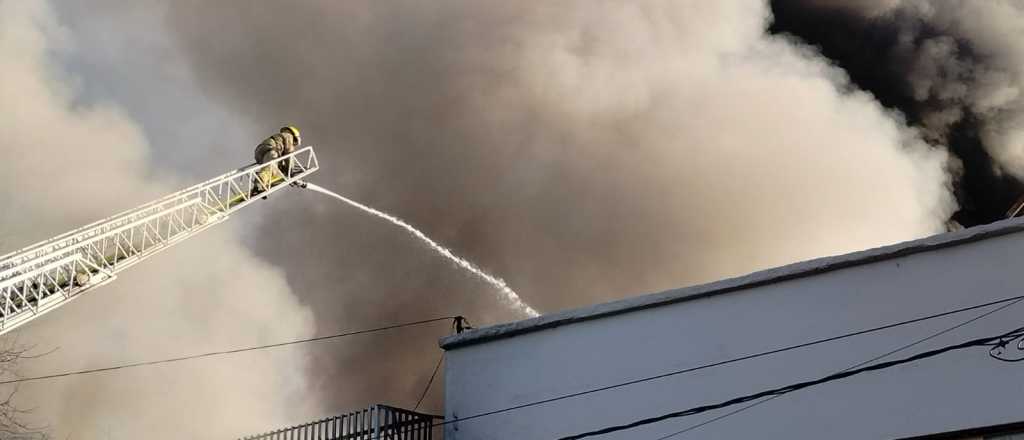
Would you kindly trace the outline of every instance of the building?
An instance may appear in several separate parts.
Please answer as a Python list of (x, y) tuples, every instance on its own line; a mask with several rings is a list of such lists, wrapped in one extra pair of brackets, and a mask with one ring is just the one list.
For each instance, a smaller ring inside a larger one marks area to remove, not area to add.
[[(971, 339), (996, 335), (1024, 326), (1024, 304), (1006, 302), (851, 337), (540, 404), (533, 403), (639, 379), (692, 368), (1003, 299), (1024, 294), (1024, 219), (1014, 219), (887, 247), (804, 262), (723, 281), (622, 300), (467, 332), (440, 341), (446, 352), (445, 440), (520, 440), (553, 439), (729, 399), (836, 373), (855, 366), (897, 359)], [(1024, 363), (1005, 363), (989, 356), (989, 347), (974, 347), (796, 391), (730, 415), (744, 404), (595, 437), (601, 439), (906, 439), (1024, 439)], [(1005, 349), (1017, 350), (1016, 340)]]

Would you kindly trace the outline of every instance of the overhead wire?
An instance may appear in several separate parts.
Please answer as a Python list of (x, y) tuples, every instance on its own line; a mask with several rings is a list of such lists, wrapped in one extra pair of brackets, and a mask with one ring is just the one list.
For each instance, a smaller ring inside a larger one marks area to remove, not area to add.
[(427, 383), (415, 405), (413, 409), (414, 412), (418, 410), (428, 393), (432, 385), (442, 363), (445, 358), (443, 350), (437, 362), (434, 367), (433, 371), (430, 376)]
[[(414, 412), (418, 410), (429, 391), (440, 368), (445, 358), (445, 352), (442, 351), (430, 377), (413, 410)], [(473, 328), (468, 319), (463, 316), (457, 316), (452, 319), (451, 331), (456, 334), (462, 333), (463, 331), (473, 329)]]
[(606, 391), (635, 385), (647, 382), (754, 359), (858, 336), (877, 332), (983, 308), (1015, 301), (1024, 300), (1024, 295), (1011, 297), (924, 316), (834, 336), (764, 351), (668, 372), (589, 389), (507, 407), (469, 415), (455, 419), (442, 421), (438, 425), (447, 425), (495, 415)]
[(442, 321), (458, 319), (462, 317), (456, 315), (439, 317), (379, 327), (321, 336), (262, 345), (208, 352), (190, 355), (150, 361), (138, 362), (106, 367), (79, 370), (53, 374), (12, 379), (0, 381), (0, 385), (12, 384), (80, 375), (119, 370), (138, 367), (172, 363), (203, 358), (252, 351), (269, 349), (292, 345), (323, 341), (420, 325)]
[[(960, 328), (1024, 301), (1024, 299), (1018, 299), (1011, 302), (1003, 304), (998, 307), (948, 328), (939, 331), (876, 356), (864, 361), (857, 363), (838, 372), (845, 372), (866, 365), (907, 349), (923, 343)], [(755, 402), (724, 414), (688, 427), (684, 429), (659, 437), (654, 440), (666, 440), (716, 422), (740, 413), (783, 396), (783, 394), (779, 394), (759, 400)]]
[(561, 437), (557, 440), (578, 440), (584, 438), (632, 429), (670, 419), (690, 416), (747, 402), (769, 396), (785, 394), (806, 388), (843, 379), (866, 372), (882, 370), (937, 356), (948, 352), (981, 346), (994, 346), (1009, 338), (1015, 339), (1024, 337), (1024, 326), (999, 335), (978, 338), (920, 353), (901, 359), (884, 362), (825, 376), (817, 379), (796, 383), (735, 398), (719, 403), (698, 406), (653, 417), (646, 418), (624, 424), (611, 426), (568, 436)]
[[(960, 308), (875, 327), (779, 348), (665, 373), (636, 379), (615, 384), (586, 390), (504, 408), (471, 415), (434, 424), (431, 428), (508, 412), (530, 407), (623, 387), (762, 357), (866, 334), (872, 333), (995, 305), (1024, 300), (1024, 295), (1012, 297)], [(96, 373), (163, 364), (238, 353), (334, 339), (419, 325), (448, 320), (465, 320), (460, 315), (451, 315), (372, 328), (296, 340), (195, 354), (191, 355), (98, 368), (80, 370), (44, 375), (18, 378), (0, 381), (0, 385), (4, 385)], [(425, 391), (428, 391), (443, 360), (443, 356), (435, 369)], [(418, 404), (424, 400), (422, 395)]]

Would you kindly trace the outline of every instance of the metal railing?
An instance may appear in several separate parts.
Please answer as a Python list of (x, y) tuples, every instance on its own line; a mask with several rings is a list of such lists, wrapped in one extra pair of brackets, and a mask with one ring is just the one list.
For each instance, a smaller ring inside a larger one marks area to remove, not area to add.
[(436, 420), (443, 419), (440, 416), (425, 414), (379, 404), (362, 410), (260, 434), (244, 437), (240, 440), (431, 440)]

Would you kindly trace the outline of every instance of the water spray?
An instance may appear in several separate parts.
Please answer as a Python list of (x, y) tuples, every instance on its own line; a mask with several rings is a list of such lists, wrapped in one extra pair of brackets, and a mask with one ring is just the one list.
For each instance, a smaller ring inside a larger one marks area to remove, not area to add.
[(440, 245), (428, 237), (422, 232), (406, 222), (394, 216), (362, 204), (321, 187), (304, 181), (296, 182), (298, 187), (312, 190), (330, 196), (372, 215), (390, 222), (404, 229), (412, 235), (422, 241), (439, 254), (498, 289), (501, 301), (517, 311), (529, 317), (539, 316), (538, 312), (522, 300), (517, 293), (508, 286), (505, 281), (489, 274), (465, 259), (456, 255), (449, 249)]

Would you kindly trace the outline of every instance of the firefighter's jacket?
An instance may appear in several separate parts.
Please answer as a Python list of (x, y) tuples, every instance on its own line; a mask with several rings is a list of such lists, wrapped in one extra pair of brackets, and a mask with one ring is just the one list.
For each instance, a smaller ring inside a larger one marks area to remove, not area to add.
[(289, 154), (295, 151), (296, 146), (294, 136), (290, 133), (276, 133), (266, 139), (258, 145), (255, 151), (255, 160), (259, 163), (266, 163), (278, 157)]

